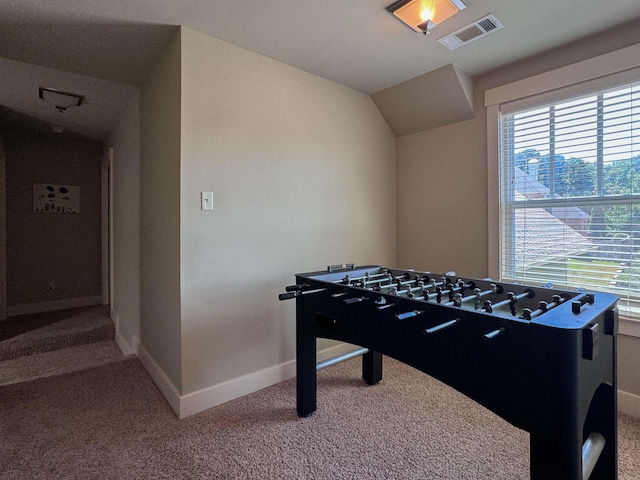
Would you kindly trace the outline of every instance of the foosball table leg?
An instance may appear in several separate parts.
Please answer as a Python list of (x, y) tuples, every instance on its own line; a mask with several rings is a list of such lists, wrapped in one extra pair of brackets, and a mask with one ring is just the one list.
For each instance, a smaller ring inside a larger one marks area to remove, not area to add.
[(559, 422), (545, 430), (532, 431), (530, 435), (530, 480), (614, 480), (618, 479), (617, 460), (617, 426), (616, 419), (617, 413), (616, 390), (613, 385), (602, 384), (593, 397), (584, 426), (577, 417), (572, 419), (569, 414), (565, 423)]
[(297, 412), (299, 417), (307, 417), (313, 413), (316, 409), (316, 394), (317, 384), (316, 361), (316, 338), (301, 338), (299, 335), (298, 340), (296, 369), (297, 387)]
[[(590, 408), (585, 427), (586, 432), (598, 432), (602, 437), (605, 442), (595, 464), (591, 474), (588, 480), (606, 480), (618, 478), (617, 459), (618, 450), (617, 437), (617, 400), (616, 396), (617, 388), (613, 385), (607, 385), (603, 384), (597, 391)], [(583, 468), (585, 463), (584, 453), (583, 449)]]
[(368, 352), (363, 355), (362, 362), (362, 377), (365, 382), (370, 385), (374, 385), (382, 380), (382, 355), (381, 353), (369, 350)]
[(541, 432), (530, 432), (530, 480), (582, 480), (582, 470), (580, 457), (582, 444), (579, 440), (577, 435), (566, 435), (562, 439), (563, 435), (552, 435)]
[(297, 322), (296, 345), (296, 373), (297, 413), (299, 417), (307, 417), (313, 413), (316, 409), (317, 374), (316, 365), (316, 338), (306, 334), (304, 324), (304, 312), (302, 299), (298, 299), (297, 304)]

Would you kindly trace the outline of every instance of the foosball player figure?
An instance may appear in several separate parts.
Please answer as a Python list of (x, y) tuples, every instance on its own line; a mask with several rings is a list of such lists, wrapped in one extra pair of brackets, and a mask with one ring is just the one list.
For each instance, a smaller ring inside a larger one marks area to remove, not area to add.
[(509, 299), (509, 305), (512, 316), (516, 316), (516, 310), (515, 306), (518, 300), (514, 293), (513, 292), (509, 292), (508, 291), (507, 296)]
[(467, 286), (467, 285), (464, 280), (460, 279), (458, 279), (456, 283), (459, 289), (460, 294), (464, 296), (464, 291), (466, 290)]
[(453, 295), (453, 297), (452, 301), (454, 306), (458, 307), (462, 307), (462, 299), (463, 297), (461, 293), (457, 292)]
[(479, 288), (474, 288), (474, 297), (475, 295), (474, 302), (474, 310), (478, 310), (480, 308), (481, 300), (481, 289)]
[(485, 300), (484, 303), (483, 310), (487, 312), (488, 313), (492, 313), (493, 311), (492, 303), (491, 300)]
[(450, 284), (447, 284), (448, 293), (449, 297), (449, 301), (453, 301), (453, 299), (455, 292), (455, 285), (452, 283), (448, 283)]

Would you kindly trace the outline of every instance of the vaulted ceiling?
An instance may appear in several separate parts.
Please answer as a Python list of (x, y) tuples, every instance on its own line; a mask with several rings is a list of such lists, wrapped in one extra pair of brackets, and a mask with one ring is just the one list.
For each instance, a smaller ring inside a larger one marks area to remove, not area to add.
[[(185, 0), (138, 0), (127, 2), (115, 0), (2, 0), (0, 7), (0, 105), (53, 122), (67, 122), (71, 128), (86, 128), (89, 135), (102, 137), (123, 107), (118, 98), (128, 101), (177, 25), (182, 25), (369, 94), (374, 94), (451, 64), (470, 77), (512, 62), (640, 18), (640, 2), (633, 0), (606, 2), (599, 0), (468, 0), (466, 9), (434, 28), (429, 35), (415, 33), (388, 13), (385, 8), (392, 0)], [(72, 115), (46, 111), (37, 96), (37, 84), (83, 93), (95, 108), (85, 110), (86, 118), (67, 119)], [(436, 40), (490, 13), (504, 25), (503, 29), (451, 52)], [(32, 69), (24, 64), (38, 65)]]

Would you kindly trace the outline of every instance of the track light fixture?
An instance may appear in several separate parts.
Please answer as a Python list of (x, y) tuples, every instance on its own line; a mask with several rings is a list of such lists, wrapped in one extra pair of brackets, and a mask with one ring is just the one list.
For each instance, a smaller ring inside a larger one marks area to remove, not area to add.
[(462, 0), (398, 0), (388, 7), (387, 10), (412, 29), (417, 32), (426, 33), (440, 23), (466, 7)]

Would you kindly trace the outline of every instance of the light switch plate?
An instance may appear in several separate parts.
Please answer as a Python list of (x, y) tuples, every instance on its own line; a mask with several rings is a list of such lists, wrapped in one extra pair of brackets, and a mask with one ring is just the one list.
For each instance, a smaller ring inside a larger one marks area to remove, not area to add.
[(201, 192), (201, 210), (206, 211), (213, 211), (213, 192)]

